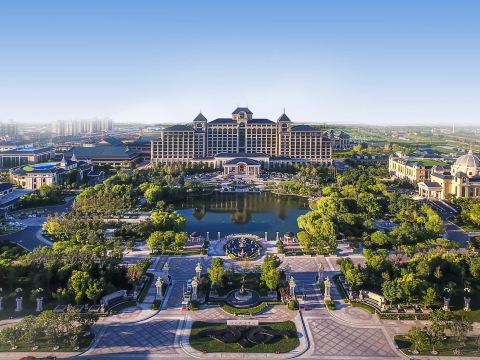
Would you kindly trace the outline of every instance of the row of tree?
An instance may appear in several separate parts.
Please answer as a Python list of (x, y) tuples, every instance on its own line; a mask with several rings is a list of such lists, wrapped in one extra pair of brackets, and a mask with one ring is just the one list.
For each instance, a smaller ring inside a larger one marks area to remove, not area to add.
[(68, 344), (73, 349), (79, 348), (81, 336), (88, 332), (97, 319), (96, 314), (85, 313), (81, 313), (72, 308), (63, 313), (55, 313), (49, 310), (43, 312), (37, 316), (30, 315), (25, 317), (19, 322), (11, 326), (3, 328), (0, 332), (0, 342), (6, 344), (10, 345), (11, 349), (16, 349), (18, 345), (22, 343), (36, 349), (41, 345), (48, 345), (54, 348)]

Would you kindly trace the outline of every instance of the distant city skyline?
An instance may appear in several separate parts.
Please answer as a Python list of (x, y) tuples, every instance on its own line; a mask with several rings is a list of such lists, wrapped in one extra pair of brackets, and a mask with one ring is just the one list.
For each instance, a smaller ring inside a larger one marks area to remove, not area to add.
[(0, 121), (49, 123), (61, 119), (109, 118), (118, 123), (188, 123), (201, 111), (209, 120), (228, 116), (236, 106), (249, 106), (256, 116), (276, 120), (285, 110), (294, 122), (341, 124), (459, 126), (480, 124), (480, 2), (472, 0), (383, 1), (379, 0), (311, 1), (176, 1), (46, 1), (4, 2), (0, 3)]

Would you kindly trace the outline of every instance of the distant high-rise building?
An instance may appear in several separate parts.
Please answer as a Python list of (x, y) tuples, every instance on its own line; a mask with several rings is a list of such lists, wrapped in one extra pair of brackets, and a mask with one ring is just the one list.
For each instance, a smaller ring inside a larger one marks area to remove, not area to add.
[(58, 120), (53, 122), (52, 127), (52, 133), (58, 136), (74, 136), (84, 134), (94, 134), (103, 132), (107, 132), (112, 130), (113, 125), (111, 119), (84, 119), (80, 120)]
[(0, 122), (0, 137), (5, 138), (13, 139), (17, 137), (18, 129), (17, 123), (15, 123), (15, 122), (11, 120), (7, 122)]

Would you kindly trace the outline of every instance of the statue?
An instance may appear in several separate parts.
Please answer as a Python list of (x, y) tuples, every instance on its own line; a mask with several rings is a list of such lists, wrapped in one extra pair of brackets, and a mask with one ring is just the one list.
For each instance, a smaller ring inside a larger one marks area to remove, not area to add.
[(322, 263), (320, 261), (318, 269), (318, 282), (324, 281), (323, 280), (323, 276), (324, 268)]
[(155, 284), (156, 288), (156, 295), (157, 299), (162, 300), (163, 300), (162, 285), (162, 280), (160, 276), (159, 276)]
[(199, 280), (201, 276), (202, 267), (200, 263), (197, 263), (196, 268), (195, 266), (196, 276)]
[(197, 278), (194, 278), (192, 282), (192, 300), (196, 300), (198, 299), (197, 290), (199, 282), (198, 282)]
[(327, 275), (325, 282), (325, 291), (324, 300), (331, 300), (331, 283), (329, 278)]
[(296, 284), (294, 279), (292, 275), (290, 278), (289, 284), (290, 290), (290, 296), (291, 298), (295, 298), (295, 290)]

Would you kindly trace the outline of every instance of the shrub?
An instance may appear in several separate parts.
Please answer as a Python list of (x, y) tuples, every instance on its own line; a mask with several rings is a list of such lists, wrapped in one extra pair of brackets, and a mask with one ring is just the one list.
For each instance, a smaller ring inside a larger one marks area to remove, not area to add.
[(188, 305), (188, 310), (191, 311), (195, 311), (199, 309), (199, 307), (200, 303), (198, 301), (192, 300)]
[(162, 301), (157, 299), (155, 300), (154, 300), (151, 306), (151, 309), (154, 310), (159, 310), (162, 302), (160, 302)]
[(293, 299), (289, 301), (287, 306), (289, 310), (293, 311), (294, 310), (298, 310), (299, 308), (299, 304), (298, 300), (294, 299)]
[(325, 300), (325, 304), (328, 309), (331, 310), (335, 310), (336, 308), (335, 303), (331, 300)]

